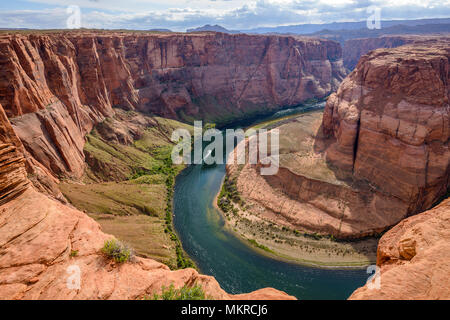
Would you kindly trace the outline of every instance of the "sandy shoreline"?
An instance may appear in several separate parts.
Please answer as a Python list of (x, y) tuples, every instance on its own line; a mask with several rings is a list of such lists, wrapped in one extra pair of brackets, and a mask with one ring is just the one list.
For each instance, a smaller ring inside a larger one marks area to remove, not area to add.
[[(218, 207), (217, 202), (220, 193), (220, 189), (214, 199), (213, 205), (220, 213), (225, 223), (224, 228), (229, 232), (233, 234), (243, 243), (253, 250), (270, 258), (290, 263), (320, 268), (344, 268), (361, 269), (376, 263), (376, 250), (378, 239), (367, 239), (354, 242), (340, 243), (326, 239), (314, 240), (308, 239), (303, 236), (295, 236), (308, 243), (308, 247), (302, 247), (286, 243), (275, 246), (270, 242), (261, 237), (255, 236), (250, 232), (251, 228), (246, 228), (239, 222), (239, 218), (231, 217), (225, 213)], [(347, 258), (344, 259), (336, 250), (348, 250), (348, 247), (355, 243), (362, 247), (365, 246), (374, 253), (368, 257), (350, 252), (346, 254)], [(310, 252), (314, 248), (318, 250), (331, 245), (335, 245), (325, 255), (330, 252), (330, 256), (327, 260), (321, 254)], [(255, 240), (257, 244), (262, 245), (268, 249), (263, 249), (248, 240)], [(295, 254), (288, 254), (284, 252), (293, 252), (295, 249)], [(282, 226), (279, 231), (283, 232)], [(224, 177), (222, 184), (224, 183)]]
[[(287, 262), (323, 268), (362, 268), (375, 263), (378, 242), (377, 238), (367, 238), (359, 240), (337, 241), (331, 237), (308, 233), (304, 230), (296, 230), (294, 226), (281, 220), (267, 207), (261, 203), (244, 198), (245, 201), (230, 201), (226, 212), (219, 207), (218, 199), (227, 177), (231, 179), (238, 177), (240, 173), (239, 165), (227, 168), (227, 173), (222, 181), (221, 188), (214, 199), (214, 207), (218, 209), (225, 222), (225, 228), (248, 246), (262, 254), (275, 259)], [(269, 122), (270, 127), (274, 128), (300, 115), (292, 115), (279, 119), (279, 121), (273, 120)], [(235, 193), (239, 189), (234, 188)]]

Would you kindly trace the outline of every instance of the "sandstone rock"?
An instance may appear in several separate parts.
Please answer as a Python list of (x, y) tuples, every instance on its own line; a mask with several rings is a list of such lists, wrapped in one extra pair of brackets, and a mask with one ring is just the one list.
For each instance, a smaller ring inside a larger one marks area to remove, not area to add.
[(1, 205), (16, 197), (24, 191), (29, 184), (25, 167), (25, 160), (21, 152), (23, 149), (21, 142), (15, 134), (5, 114), (1, 105), (0, 106), (0, 205)]
[(322, 98), (334, 90), (345, 75), (340, 46), (333, 41), (284, 36), (232, 35), (219, 33), (175, 34), (65, 32), (59, 33), (20, 35), (1, 35), (0, 40), (0, 101), (11, 120), (28, 153), (56, 177), (62, 175), (78, 178), (83, 174), (84, 157), (81, 151), (85, 134), (95, 125), (114, 113), (113, 107), (120, 107), (127, 110), (137, 110), (183, 120), (201, 119), (222, 123), (236, 119), (246, 114), (275, 110), (279, 107), (296, 105), (310, 98)]
[[(233, 296), (223, 291), (213, 277), (200, 275), (193, 269), (170, 271), (168, 267), (153, 260), (136, 257), (135, 261), (117, 265), (99, 253), (105, 240), (112, 237), (101, 232), (99, 225), (92, 219), (80, 211), (70, 208), (37, 192), (29, 187), (24, 193), (0, 207), (0, 299), (140, 299), (160, 291), (163, 286), (167, 287), (172, 283), (177, 287), (196, 283), (203, 287), (207, 295), (217, 299), (293, 299), (293, 297), (274, 289), (262, 289), (249, 294)], [(66, 284), (72, 280), (71, 275), (80, 270), (80, 289), (72, 289)], [(78, 252), (75, 257), (71, 256), (72, 251)]]
[(327, 158), (331, 165), (342, 171), (345, 176), (369, 182), (374, 189), (397, 198), (406, 204), (408, 208), (403, 214), (407, 216), (427, 209), (447, 192), (449, 185), (450, 165), (449, 136), (450, 138), (449, 73), (450, 43), (448, 39), (435, 42), (402, 46), (395, 49), (379, 49), (361, 58), (355, 70), (344, 80), (337, 93), (331, 96), (327, 103), (323, 121), (323, 132), (335, 140), (327, 150)]
[[(293, 299), (295, 298), (274, 289), (263, 289), (252, 293), (235, 296), (230, 295), (223, 291), (213, 277), (200, 275), (193, 269), (170, 271), (168, 267), (153, 260), (136, 257), (135, 261), (122, 264), (115, 264), (101, 254), (104, 241), (111, 238), (100, 230), (99, 224), (85, 214), (36, 191), (29, 182), (25, 166), (25, 159), (19, 147), (15, 145), (20, 143), (0, 105), (0, 299), (142, 299), (160, 291), (162, 287), (174, 284), (177, 288), (185, 285), (200, 284), (208, 295), (216, 299)], [(80, 271), (80, 285), (79, 289), (70, 285), (73, 273)]]
[[(449, 189), (450, 163), (449, 138), (450, 134), (449, 77), (450, 40), (442, 38), (391, 49), (379, 49), (363, 57), (356, 68), (341, 84), (337, 92), (329, 97), (320, 123), (314, 115), (302, 115), (280, 125), (280, 168), (277, 174), (269, 176), (260, 176), (257, 166), (245, 165), (242, 170), (236, 165), (227, 167), (229, 175), (237, 174), (236, 186), (245, 201), (250, 203), (250, 212), (273, 222), (293, 229), (332, 235), (338, 238), (359, 238), (380, 233), (408, 216), (430, 208)], [(405, 259), (415, 257), (414, 237), (402, 242), (402, 254)]]
[(350, 299), (450, 299), (450, 282), (447, 275), (450, 268), (450, 199), (446, 199), (435, 208), (404, 220), (389, 231), (381, 238), (378, 249), (377, 264), (380, 268), (380, 289), (370, 289), (368, 285), (358, 289), (351, 295)]
[(438, 35), (429, 35), (425, 36), (417, 35), (387, 35), (376, 38), (371, 38), (351, 39), (345, 41), (342, 48), (344, 65), (348, 70), (353, 70), (362, 56), (373, 50), (381, 48), (394, 48), (408, 44), (424, 42), (429, 43), (435, 41), (439, 41), (446, 38)]
[(354, 39), (346, 40), (343, 45), (343, 50), (344, 66), (350, 70), (353, 70), (362, 56), (373, 50), (381, 48), (395, 48), (407, 44), (411, 43), (415, 41), (416, 37), (406, 36), (384, 36), (376, 38), (372, 38)]

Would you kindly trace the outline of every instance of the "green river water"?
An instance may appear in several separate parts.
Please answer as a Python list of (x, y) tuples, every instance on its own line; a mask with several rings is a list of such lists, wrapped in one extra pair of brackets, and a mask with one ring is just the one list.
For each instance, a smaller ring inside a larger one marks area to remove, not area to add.
[[(230, 293), (243, 293), (266, 287), (271, 287), (284, 291), (301, 299), (346, 299), (357, 288), (363, 285), (369, 276), (364, 269), (353, 269), (317, 268), (279, 261), (260, 254), (248, 245), (224, 228), (224, 221), (220, 213), (213, 204), (225, 175), (225, 165), (219, 165), (213, 166), (191, 165), (182, 172), (176, 179), (174, 198), (174, 225), (183, 245), (184, 249), (195, 262), (201, 273), (214, 276), (220, 284), (223, 289)], [(265, 121), (297, 113), (302, 110), (290, 109), (258, 121)], [(318, 108), (324, 105), (318, 104)]]

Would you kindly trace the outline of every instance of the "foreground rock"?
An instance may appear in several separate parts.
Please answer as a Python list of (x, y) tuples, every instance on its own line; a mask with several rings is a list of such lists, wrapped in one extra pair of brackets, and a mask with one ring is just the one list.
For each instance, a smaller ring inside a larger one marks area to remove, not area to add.
[(324, 97), (336, 88), (345, 75), (340, 46), (333, 41), (284, 36), (234, 35), (217, 33), (179, 34), (174, 33), (164, 34), (97, 32), (67, 32), (43, 34), (8, 34), (0, 36), (0, 101), (30, 156), (34, 158), (56, 177), (63, 176), (81, 177), (84, 168), (83, 139), (95, 124), (114, 114), (113, 107), (152, 113), (171, 118), (188, 121), (199, 119), (223, 124), (247, 115), (265, 112), (285, 106), (296, 105), (309, 99)]
[(448, 275), (450, 268), (450, 199), (447, 199), (435, 208), (415, 216), (405, 219), (385, 234), (379, 242), (377, 264), (380, 268), (380, 287), (372, 289), (367, 285), (357, 290), (351, 295), (350, 299), (450, 299), (450, 281)]
[[(249, 294), (233, 296), (222, 290), (216, 280), (212, 277), (200, 275), (193, 269), (170, 271), (167, 266), (153, 260), (136, 257), (133, 261), (122, 264), (114, 263), (100, 253), (105, 240), (112, 238), (101, 231), (99, 225), (85, 214), (36, 191), (30, 184), (26, 174), (24, 156), (14, 144), (18, 140), (0, 106), (0, 295), (0, 299), (139, 299), (149, 297), (161, 291), (162, 286), (169, 287), (172, 283), (176, 287), (197, 284), (203, 287), (207, 295), (215, 299), (295, 299), (290, 296), (274, 289), (262, 289)], [(80, 272), (80, 287), (76, 286), (76, 273)]]
[[(153, 260), (136, 257), (135, 261), (117, 265), (102, 255), (100, 251), (105, 241), (112, 237), (101, 232), (98, 224), (82, 212), (70, 208), (28, 187), (22, 195), (0, 207), (0, 299), (139, 299), (151, 296), (161, 290), (162, 286), (169, 287), (172, 283), (177, 287), (197, 284), (203, 287), (207, 295), (215, 299), (292, 299), (292, 297), (274, 289), (264, 289), (249, 294), (234, 296), (223, 291), (213, 277), (200, 275), (194, 269), (187, 269), (172, 271), (165, 265)], [(75, 271), (80, 270), (81, 282), (78, 291), (68, 284), (73, 284)]]

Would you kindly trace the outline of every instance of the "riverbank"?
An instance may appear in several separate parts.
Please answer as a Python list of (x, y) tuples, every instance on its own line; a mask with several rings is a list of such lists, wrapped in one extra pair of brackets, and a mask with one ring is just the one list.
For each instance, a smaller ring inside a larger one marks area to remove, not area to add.
[(370, 238), (354, 241), (338, 241), (330, 237), (321, 236), (317, 234), (310, 234), (274, 224), (273, 222), (252, 214), (236, 205), (233, 208), (237, 210), (226, 213), (217, 205), (220, 193), (218, 192), (213, 205), (221, 213), (225, 223), (224, 227), (227, 231), (232, 233), (244, 244), (261, 254), (271, 258), (290, 263), (295, 263), (307, 266), (323, 268), (363, 268), (376, 262), (376, 251), (378, 239), (374, 238)]
[[(265, 201), (255, 202), (242, 196), (237, 189), (236, 182), (244, 167), (243, 165), (228, 166), (227, 175), (224, 179), (221, 189), (215, 199), (214, 204), (222, 214), (225, 221), (225, 227), (232, 232), (246, 244), (261, 253), (273, 258), (315, 267), (350, 267), (355, 268), (375, 264), (378, 239), (374, 237), (370, 237), (358, 240), (337, 241), (334, 237), (321, 234), (308, 232), (291, 223), (287, 220), (281, 219), (279, 215), (264, 204)], [(305, 112), (263, 122), (252, 126), (253, 129), (271, 129), (295, 121), (300, 117), (307, 118), (307, 123), (312, 123), (322, 117), (322, 111), (313, 110), (309, 112)], [(279, 199), (281, 208), (288, 199), (283, 199), (283, 194), (273, 190), (268, 190), (266, 185), (265, 189), (269, 198)], [(326, 167), (321, 168), (319, 163), (309, 163), (322, 177), (330, 178)], [(249, 175), (246, 180), (252, 181), (251, 185), (257, 182)], [(282, 152), (285, 146), (281, 145)]]
[[(83, 178), (79, 181), (67, 180), (60, 184), (61, 191), (73, 206), (83, 211), (98, 222), (104, 231), (129, 244), (139, 256), (151, 258), (168, 265), (172, 269), (180, 269), (190, 267), (196, 268), (194, 264), (183, 250), (181, 243), (173, 227), (172, 219), (173, 193), (175, 177), (184, 169), (185, 165), (172, 165), (171, 160), (172, 145), (170, 138), (172, 131), (178, 128), (193, 130), (191, 126), (172, 120), (145, 116), (136, 112), (128, 112), (118, 109), (114, 118), (109, 118), (97, 126), (87, 137), (87, 142), (84, 148), (87, 165)], [(130, 128), (139, 133), (124, 137), (125, 128)], [(121, 138), (115, 139), (115, 134)]]

